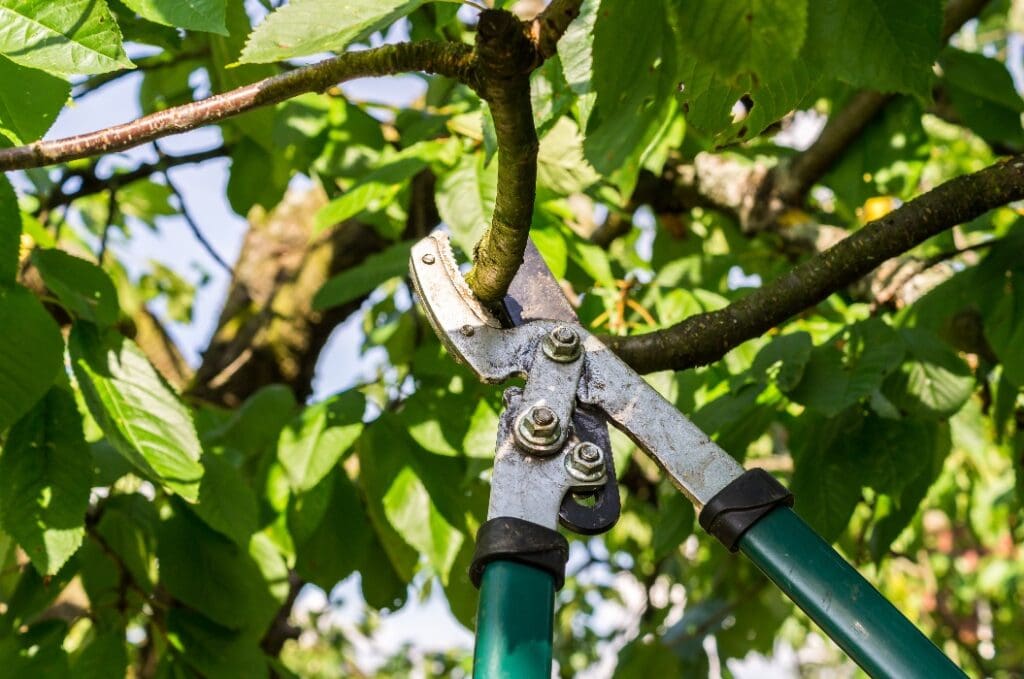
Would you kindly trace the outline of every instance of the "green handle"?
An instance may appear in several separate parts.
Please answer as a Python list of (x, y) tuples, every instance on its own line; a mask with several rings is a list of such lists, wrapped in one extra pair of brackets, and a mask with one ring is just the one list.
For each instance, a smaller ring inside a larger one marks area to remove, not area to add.
[(554, 589), (554, 579), (549, 573), (533, 567), (510, 561), (495, 561), (486, 566), (481, 583), (474, 662), (474, 679), (550, 679), (552, 667), (552, 648)]
[(965, 677), (964, 673), (855, 570), (790, 509), (780, 508), (771, 512), (751, 527), (740, 539), (739, 548), (790, 598), (867, 673), (875, 678), (934, 679), (945, 677)]

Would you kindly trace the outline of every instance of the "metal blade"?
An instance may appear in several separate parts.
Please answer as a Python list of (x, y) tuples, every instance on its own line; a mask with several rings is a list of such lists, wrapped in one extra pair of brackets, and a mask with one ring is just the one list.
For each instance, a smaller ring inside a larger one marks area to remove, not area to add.
[(532, 240), (528, 240), (523, 262), (512, 282), (505, 300), (506, 309), (513, 324), (517, 326), (535, 320), (552, 320), (577, 323), (578, 319), (562, 288), (544, 261)]
[[(573, 427), (579, 439), (596, 444), (605, 451), (607, 482), (593, 492), (593, 503), (581, 506), (571, 492), (562, 499), (559, 515), (560, 524), (575, 532), (590, 535), (606, 532), (618, 519), (621, 509), (620, 498), (611, 451), (607, 422), (599, 413), (577, 407), (573, 415)], [(551, 320), (578, 325), (578, 317), (559, 283), (550, 270), (531, 239), (527, 243), (523, 262), (512, 282), (505, 300), (505, 312), (514, 327), (537, 320)]]

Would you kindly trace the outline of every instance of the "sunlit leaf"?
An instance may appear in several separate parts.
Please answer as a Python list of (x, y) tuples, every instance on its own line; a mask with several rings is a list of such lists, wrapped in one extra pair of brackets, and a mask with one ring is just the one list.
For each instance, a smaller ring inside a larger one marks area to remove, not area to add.
[(23, 66), (40, 69), (55, 75), (94, 74), (133, 67), (123, 49), (120, 31), (104, 0), (69, 0), (58, 2), (47, 0), (0, 0), (0, 54)]
[(70, 394), (59, 388), (54, 388), (10, 430), (0, 458), (0, 523), (20, 544), (35, 567), (44, 575), (55, 574), (80, 546), (85, 532), (84, 524), (92, 480), (92, 460), (82, 434), (81, 417)]
[[(329, 51), (339, 51), (350, 43), (386, 26), (419, 6), (425, 0), (293, 0), (278, 9), (259, 25), (249, 38), (241, 56), (242, 63), (264, 63)], [(334, 17), (326, 22), (325, 17)]]
[(74, 371), (90, 412), (119, 453), (131, 462), (140, 473), (190, 501), (197, 500), (204, 467), (200, 464), (201, 449), (190, 414), (179, 398), (164, 381), (135, 344), (111, 331), (104, 334), (89, 324), (77, 323), (72, 331), (69, 346)]

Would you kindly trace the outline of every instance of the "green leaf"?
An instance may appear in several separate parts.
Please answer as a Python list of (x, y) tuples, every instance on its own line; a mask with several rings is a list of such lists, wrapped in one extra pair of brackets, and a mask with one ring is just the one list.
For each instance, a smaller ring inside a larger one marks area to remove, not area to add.
[(161, 583), (171, 595), (200, 612), (216, 623), (232, 630), (247, 629), (262, 632), (276, 613), (279, 604), (269, 591), (269, 584), (248, 552), (205, 525), (179, 504), (172, 515), (160, 524), (157, 541)]
[(796, 457), (795, 471), (790, 487), (795, 497), (799, 497), (796, 510), (826, 541), (833, 542), (844, 529), (862, 495), (863, 456), (872, 452), (864, 449), (856, 442), (862, 419), (855, 413), (846, 411), (839, 416), (826, 419), (814, 419), (795, 439), (792, 446)]
[(23, 66), (40, 69), (57, 76), (85, 75), (103, 73), (133, 66), (123, 49), (120, 31), (104, 0), (66, 0), (59, 2), (48, 0), (0, 0), (0, 54)]
[(933, 0), (906, 0), (898, 3), (885, 0), (816, 0), (808, 5), (808, 49), (802, 57), (819, 69), (853, 85), (883, 92), (906, 92), (928, 100), (933, 77), (932, 66), (939, 50), (942, 25), (942, 4)]
[(464, 537), (447, 522), (432, 502), (429, 492), (412, 468), (404, 467), (392, 483), (383, 499), (384, 510), (389, 521), (403, 539), (425, 556), (443, 583), (447, 584), (450, 572)]
[(156, 508), (152, 502), (139, 493), (110, 495), (106, 500), (97, 530), (107, 548), (114, 554), (131, 576), (135, 585), (148, 592), (152, 590), (156, 576), (155, 560), (156, 536), (159, 520)]
[(32, 255), (32, 262), (36, 266), (49, 290), (53, 292), (66, 308), (79, 318), (89, 321), (101, 327), (113, 325), (118, 320), (119, 308), (116, 290), (107, 274), (99, 267), (85, 260), (55, 249), (36, 249)]
[(197, 501), (203, 468), (200, 463), (201, 449), (190, 414), (179, 398), (164, 381), (135, 344), (111, 331), (103, 335), (91, 324), (79, 322), (75, 324), (68, 342), (74, 372), (91, 414), (116, 449), (144, 475), (190, 501)]
[(668, 484), (663, 484), (659, 489), (659, 499), (658, 510), (660, 518), (654, 525), (651, 546), (653, 550), (655, 560), (659, 560), (671, 554), (689, 535), (693, 533), (695, 513), (692, 505), (675, 487)]
[(179, 678), (199, 676), (204, 677), (245, 677), (249, 679), (266, 679), (269, 675), (266, 656), (259, 646), (260, 633), (246, 631), (238, 632), (225, 625), (220, 625), (196, 611), (177, 606), (171, 608), (167, 614), (167, 630), (168, 652), (164, 654), (157, 676)]
[(35, 407), (12, 427), (0, 457), (0, 520), (5, 530), (17, 540), (40, 573), (48, 576), (56, 573), (80, 546), (85, 533), (84, 522), (92, 480), (92, 459), (82, 433), (81, 417), (70, 394), (54, 387)]
[(992, 311), (985, 319), (985, 335), (995, 353), (1003, 363), (1003, 377), (1020, 389), (1024, 389), (1024, 317), (1024, 273), (1020, 270), (1006, 271), (1002, 284), (1002, 290)]
[(910, 98), (898, 98), (870, 122), (854, 143), (850, 145), (822, 182), (833, 190), (845, 206), (851, 220), (856, 219), (855, 209), (861, 207), (870, 197), (890, 195), (907, 200), (919, 193), (918, 179), (931, 148), (921, 121), (923, 112), (918, 102)]
[(148, 224), (153, 225), (157, 216), (174, 215), (178, 212), (170, 203), (172, 192), (168, 185), (157, 183), (150, 180), (132, 182), (116, 191), (116, 195), (119, 209), (123, 214), (135, 217)]
[(561, 117), (540, 141), (537, 162), (538, 184), (560, 195), (568, 195), (581, 192), (599, 180), (599, 175), (584, 157), (583, 150), (583, 139), (576, 124), (570, 118)]
[(327, 591), (358, 568), (374, 536), (370, 523), (356, 490), (343, 469), (334, 469), (315, 488), (294, 497), (289, 507), (288, 521), (296, 546), (296, 569), (300, 575)]
[(144, 0), (121, 0), (130, 8), (146, 19), (162, 25), (186, 29), (210, 32), (225, 35), (229, 34), (225, 25), (225, 0)]
[(879, 319), (868, 319), (844, 329), (825, 344), (813, 350), (798, 384), (789, 391), (790, 398), (826, 415), (834, 415), (867, 396), (881, 386), (886, 377), (900, 365), (905, 350), (896, 332)]
[(375, 169), (355, 182), (338, 198), (331, 201), (317, 213), (314, 233), (341, 223), (364, 212), (374, 213), (383, 211), (398, 195), (399, 191), (415, 176), (433, 162), (443, 159), (451, 150), (451, 146), (434, 140), (415, 144), (393, 155), (382, 157)]
[[(265, 65), (237, 65), (246, 38), (252, 29), (250, 19), (245, 9), (243, 0), (226, 0), (226, 20), (227, 34), (210, 36), (210, 60), (212, 67), (208, 70), (214, 92), (224, 92), (275, 75), (278, 71), (277, 67)], [(274, 148), (275, 108), (263, 107), (233, 117), (221, 124), (227, 127), (237, 129), (250, 141), (268, 154), (275, 154), (279, 151)], [(275, 199), (263, 198), (255, 201), (268, 208), (276, 204), (280, 196)], [(265, 184), (255, 180), (252, 190), (265, 190)], [(264, 164), (258, 165), (255, 169), (265, 172), (270, 165), (264, 160)], [(235, 210), (244, 216), (248, 210), (239, 210)], [(237, 170), (238, 166), (234, 164), (232, 174)], [(270, 160), (275, 161), (275, 157), (271, 155)]]
[(68, 99), (71, 84), (64, 79), (33, 68), (23, 67), (0, 55), (0, 81), (5, 84), (0, 90), (0, 135), (5, 135), (15, 144), (26, 144), (37, 140), (44, 135), (56, 119)]
[(329, 51), (340, 51), (350, 43), (385, 27), (416, 9), (425, 0), (293, 0), (268, 16), (249, 37), (241, 56), (241, 63), (266, 63)]
[(259, 389), (243, 403), (241, 407), (234, 411), (226, 422), (216, 428), (201, 435), (205, 447), (221, 446), (238, 451), (249, 457), (256, 456), (268, 446), (276, 443), (281, 430), (295, 415), (297, 408), (295, 398), (290, 389), (283, 385), (269, 385)]
[(247, 136), (239, 141), (231, 152), (231, 173), (228, 180), (227, 196), (232, 209), (240, 215), (246, 216), (254, 205), (259, 205), (269, 212), (277, 205), (285, 194), (289, 179), (287, 168), (282, 165), (272, 153)]
[[(17, 201), (17, 197), (7, 177), (3, 174), (0, 178), (0, 286), (5, 286), (16, 282), (19, 263), (19, 258), (22, 227), (22, 221)], [(4, 428), (1, 420), (0, 422), (0, 429)]]
[(893, 541), (900, 535), (916, 514), (929, 489), (938, 477), (951, 447), (949, 424), (943, 422), (937, 423), (918, 420), (904, 420), (897, 422), (886, 420), (874, 420), (875, 426), (864, 427), (869, 439), (864, 443), (872, 449), (886, 451), (881, 455), (877, 455), (871, 473), (873, 486), (887, 493), (876, 502), (875, 517), (868, 542), (869, 550), (874, 560), (879, 561), (886, 555)]
[(884, 394), (903, 412), (922, 417), (948, 417), (957, 412), (969, 397), (974, 387), (974, 378), (965, 362), (932, 332), (915, 328), (905, 328), (900, 331), (906, 345), (908, 358), (899, 371), (886, 381)]
[(403, 241), (392, 245), (380, 252), (369, 256), (360, 264), (344, 271), (328, 280), (315, 295), (313, 302), (313, 309), (322, 310), (348, 303), (370, 293), (380, 285), (392, 278), (407, 275), (409, 255), (412, 241)]
[(8, 676), (21, 677), (70, 677), (67, 654), (61, 646), (65, 636), (66, 626), (63, 621), (51, 620), (36, 623), (29, 627), (21, 634), (0, 640), (0, 665)]
[(44, 395), (62, 367), (63, 343), (59, 328), (37, 299), (27, 290), (19, 286), (7, 287), (0, 285), (0, 327), (6, 330), (0, 333), (0, 393), (0, 431), (4, 430), (25, 413)]
[(199, 487), (198, 502), (193, 508), (196, 514), (213, 529), (228, 537), (240, 546), (245, 547), (258, 526), (258, 508), (256, 498), (252, 490), (246, 483), (238, 469), (220, 456), (213, 454), (206, 454), (201, 461), (205, 470)]
[[(796, 108), (809, 107), (808, 97), (822, 74), (802, 57), (790, 63), (786, 68), (761, 77), (747, 75), (737, 76), (732, 83), (723, 81), (712, 68), (700, 60), (685, 55), (681, 60), (679, 76), (680, 80), (678, 97), (689, 127), (709, 135), (716, 146), (728, 144), (735, 141), (752, 138)], [(744, 97), (748, 111), (746, 116), (734, 121), (732, 108)]]
[(396, 531), (392, 525), (383, 505), (383, 499), (400, 472), (409, 466), (408, 451), (414, 444), (397, 421), (391, 415), (384, 415), (366, 428), (357, 446), (360, 468), (359, 484), (367, 503), (367, 511), (382, 548), (399, 579), (406, 583), (411, 581), (419, 555)]
[(1016, 90), (1011, 76), (1005, 64), (980, 54), (966, 52), (952, 47), (946, 47), (941, 54), (942, 80), (955, 109), (965, 124), (984, 139), (1014, 144), (1024, 144), (1024, 129), (1021, 122), (1021, 115), (1024, 111), (1024, 100)]
[(810, 334), (804, 332), (796, 332), (777, 337), (759, 351), (751, 368), (751, 373), (755, 378), (765, 382), (774, 381), (783, 392), (793, 389), (802, 379), (805, 367), (811, 357), (812, 345)]
[[(675, 49), (677, 43), (662, 3), (637, 3), (630, 0), (601, 0), (592, 37), (592, 69), (588, 76), (594, 104), (586, 121), (584, 147), (586, 157), (597, 170), (607, 176), (619, 172), (624, 178), (623, 183), (631, 190), (642, 161), (643, 152), (655, 138), (674, 108), (672, 95), (676, 88), (677, 72)], [(581, 75), (567, 70), (566, 78), (573, 87)]]
[(807, 27), (807, 0), (705, 0), (701, 2), (679, 3), (679, 8), (673, 18), (678, 27), (680, 46), (699, 60), (716, 68), (722, 76), (729, 77), (742, 73), (754, 73), (760, 78), (766, 73), (786, 70), (799, 52), (805, 38)]
[(71, 675), (79, 679), (102, 679), (125, 676), (128, 666), (128, 655), (126, 641), (122, 632), (117, 630), (110, 630), (98, 634), (71, 659)]
[(485, 166), (483, 153), (463, 155), (453, 169), (440, 177), (436, 191), (437, 207), (442, 220), (450, 227), (452, 241), (466, 253), (471, 252), (490, 221), (494, 208), (497, 185), (497, 162)]
[(331, 470), (359, 437), (363, 429), (362, 419), (365, 408), (365, 399), (359, 391), (348, 391), (306, 408), (280, 434), (277, 453), (278, 460), (286, 471), (292, 488), (298, 492), (309, 490), (318, 484)]

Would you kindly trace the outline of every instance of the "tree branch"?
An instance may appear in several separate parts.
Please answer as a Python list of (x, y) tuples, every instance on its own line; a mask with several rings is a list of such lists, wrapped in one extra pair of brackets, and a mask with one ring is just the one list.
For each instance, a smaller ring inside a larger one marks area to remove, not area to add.
[(502, 299), (522, 261), (531, 224), (535, 197), (538, 142), (534, 126), (530, 96), (529, 74), (535, 66), (537, 54), (520, 21), (509, 12), (489, 10), (481, 13), (477, 35), (479, 83), (476, 91), (489, 104), (495, 127), (498, 150), (498, 174), (496, 200), (491, 224), (475, 247), (473, 268), (466, 275), (467, 284), (484, 303), (495, 303)]
[(552, 0), (549, 5), (528, 24), (528, 33), (542, 62), (553, 56), (557, 50), (557, 43), (568, 27), (570, 23), (578, 17), (583, 0)]
[[(232, 272), (232, 267), (220, 255), (205, 236), (190, 212), (182, 195), (172, 180), (166, 166), (161, 170), (167, 186), (179, 204), (181, 215), (196, 240), (213, 260), (230, 276)], [(155, 141), (154, 146), (160, 160), (168, 158)]]
[(639, 336), (604, 338), (608, 346), (639, 372), (649, 372), (666, 369), (680, 370), (713, 362), (738, 345), (763, 333), (801, 311), (815, 305), (870, 272), (883, 262), (908, 250), (940, 232), (977, 217), (989, 210), (1024, 198), (1024, 156), (1015, 156), (976, 173), (956, 178), (909, 202), (881, 219), (870, 223), (832, 247), (805, 261), (786, 274), (720, 310), (694, 316), (667, 329)]
[[(40, 212), (67, 205), (74, 201), (107, 190), (113, 182), (121, 187), (174, 167), (188, 164), (199, 163), (226, 156), (231, 152), (231, 146), (223, 145), (215, 148), (179, 155), (164, 155), (157, 162), (142, 164), (130, 171), (104, 178), (98, 176), (95, 162), (84, 170), (70, 171), (58, 181), (54, 190), (47, 194), (40, 196)], [(81, 180), (79, 187), (73, 191), (65, 193), (61, 187), (75, 177)]]
[(464, 44), (425, 41), (382, 46), (362, 51), (350, 52), (189, 104), (170, 108), (121, 125), (62, 139), (35, 142), (29, 145), (0, 150), (0, 171), (33, 168), (128, 149), (168, 135), (184, 132), (231, 117), (246, 111), (280, 102), (303, 93), (323, 91), (340, 82), (360, 77), (381, 76), (412, 71), (423, 71), (445, 75), (467, 82), (472, 82), (473, 50)]

